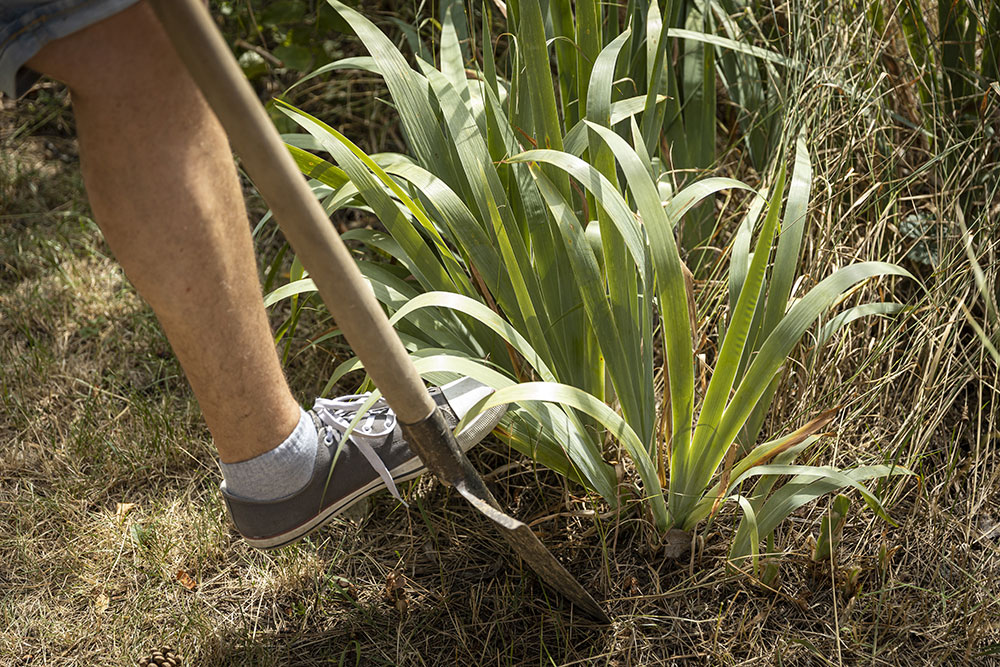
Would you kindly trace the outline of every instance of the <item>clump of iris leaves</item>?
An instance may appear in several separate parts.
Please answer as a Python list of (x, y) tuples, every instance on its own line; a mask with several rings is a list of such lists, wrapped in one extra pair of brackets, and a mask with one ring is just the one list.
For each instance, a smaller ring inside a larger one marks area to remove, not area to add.
[[(410, 61), (372, 22), (340, 2), (329, 0), (370, 54), (331, 62), (306, 78), (344, 69), (363, 70), (383, 78), (407, 140), (408, 152), (368, 155), (333, 127), (283, 102), (277, 106), (304, 131), (286, 137), (290, 150), (328, 212), (354, 206), (375, 213), (386, 232), (355, 228), (343, 236), (375, 250), (357, 262), (423, 375), (433, 383), (468, 374), (498, 390), (470, 414), (505, 402), (513, 407), (500, 428), (513, 447), (618, 506), (624, 496), (606, 452), (613, 442), (631, 459), (633, 497), (641, 498), (653, 531), (692, 530), (731, 501), (743, 512), (729, 555), (758, 569), (760, 544), (796, 509), (838, 489), (854, 489), (877, 515), (890, 520), (866, 481), (909, 472), (891, 464), (844, 469), (795, 463), (835, 416), (830, 409), (794, 431), (759, 437), (787, 360), (808, 330), (863, 281), (910, 274), (896, 265), (866, 261), (841, 268), (791, 299), (810, 202), (812, 171), (806, 130), (782, 124), (776, 80), (800, 66), (775, 51), (749, 44), (723, 4), (695, 2), (629, 2), (625, 13), (595, 0), (536, 2), (510, 0), (504, 5), (506, 33), (494, 40), (493, 5), (484, 2), (476, 31), (461, 2), (443, 2), (434, 45), (409, 29)], [(699, 276), (710, 269), (704, 248), (721, 234), (715, 226), (714, 194), (735, 189), (750, 191), (739, 226), (729, 234), (727, 313), (709, 313), (719, 330), (707, 389), (696, 393), (694, 341), (698, 335), (686, 258)], [(710, 167), (715, 159), (716, 80), (719, 76), (740, 108), (747, 152), (766, 176), (760, 189), (730, 178), (687, 178)], [(820, 346), (842, 325), (864, 315), (898, 313), (900, 303), (868, 303), (841, 312), (820, 327), (815, 340)], [(296, 262), (289, 281), (269, 294), (268, 303), (291, 298), (297, 309), (316, 288)], [(361, 366), (354, 358), (340, 365), (327, 387)]]

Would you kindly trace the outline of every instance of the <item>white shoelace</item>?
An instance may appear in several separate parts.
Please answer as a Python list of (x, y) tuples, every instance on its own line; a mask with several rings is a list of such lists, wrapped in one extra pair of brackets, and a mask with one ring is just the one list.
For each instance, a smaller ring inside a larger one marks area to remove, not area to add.
[[(348, 436), (356, 431), (360, 434), (371, 437), (383, 437), (391, 434), (395, 429), (396, 417), (383, 399), (379, 399), (364, 415), (361, 422), (352, 428), (352, 424), (358, 411), (371, 395), (366, 393), (339, 397), (335, 399), (317, 398), (313, 407), (313, 411), (323, 425), (329, 427), (324, 439), (327, 445), (333, 444), (333, 433), (337, 433), (343, 443)], [(387, 467), (365, 438), (351, 438), (351, 441), (363, 455), (385, 484), (392, 496), (405, 506), (408, 506), (401, 496)], [(375, 426), (380, 417), (385, 418), (380, 428)]]

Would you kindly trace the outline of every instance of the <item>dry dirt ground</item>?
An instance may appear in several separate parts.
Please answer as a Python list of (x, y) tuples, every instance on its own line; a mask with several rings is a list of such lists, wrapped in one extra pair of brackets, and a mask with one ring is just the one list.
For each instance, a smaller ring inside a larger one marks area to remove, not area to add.
[[(263, 554), (242, 544), (227, 519), (217, 488), (219, 477), (208, 433), (156, 321), (110, 256), (85, 204), (65, 92), (51, 86), (35, 93), (15, 110), (0, 111), (0, 602), (0, 665), (129, 665), (163, 644), (178, 647), (190, 665), (901, 665), (1000, 664), (1000, 571), (995, 432), (991, 420), (995, 377), (968, 376), (936, 418), (912, 422), (933, 432), (902, 434), (897, 428), (921, 404), (902, 379), (896, 395), (863, 402), (870, 380), (863, 365), (844, 371), (842, 392), (831, 396), (852, 406), (817, 461), (868, 462), (917, 438), (910, 463), (921, 476), (880, 488), (898, 525), (885, 524), (855, 503), (834, 565), (813, 565), (808, 553), (826, 503), (800, 511), (777, 534), (779, 577), (771, 587), (725, 569), (725, 552), (737, 515), (725, 512), (681, 560), (666, 559), (635, 507), (611, 517), (592, 498), (490, 440), (473, 456), (503, 504), (533, 527), (557, 556), (605, 605), (614, 622), (606, 628), (587, 621), (541, 584), (459, 497), (429, 478), (406, 487), (407, 509), (383, 494), (349, 519), (338, 520), (300, 544)], [(289, 378), (304, 403), (323, 386), (341, 351), (313, 348), (289, 360)], [(946, 356), (919, 360), (925, 365), (959, 362)], [(844, 354), (865, 355), (866, 347), (848, 348)]]

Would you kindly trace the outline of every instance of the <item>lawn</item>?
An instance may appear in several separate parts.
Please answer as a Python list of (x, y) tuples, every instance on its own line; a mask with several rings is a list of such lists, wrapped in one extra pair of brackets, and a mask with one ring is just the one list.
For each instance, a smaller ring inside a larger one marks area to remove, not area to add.
[[(638, 494), (616, 509), (596, 492), (539, 464), (498, 432), (470, 455), (504, 508), (528, 525), (607, 610), (613, 624), (600, 626), (579, 615), (514, 556), (504, 541), (458, 494), (428, 476), (403, 487), (407, 508), (383, 493), (297, 544), (264, 554), (244, 545), (224, 513), (214, 449), (189, 388), (154, 317), (116, 264), (90, 215), (79, 171), (69, 94), (47, 81), (0, 113), (0, 665), (129, 665), (163, 645), (176, 647), (190, 665), (1000, 665), (1000, 465), (998, 461), (996, 311), (1000, 165), (1000, 90), (985, 67), (973, 105), (946, 107), (943, 89), (930, 85), (903, 13), (865, 22), (846, 6), (826, 17), (786, 5), (759, 14), (784, 36), (774, 48), (815, 53), (813, 74), (796, 80), (796, 112), (808, 127), (813, 189), (794, 297), (850, 262), (877, 260), (903, 266), (915, 279), (868, 281), (846, 295), (842, 305), (892, 301), (906, 306), (900, 313), (854, 320), (816, 347), (822, 320), (790, 355), (762, 432), (767, 439), (788, 433), (825, 409), (840, 407), (825, 436), (803, 452), (799, 463), (845, 468), (892, 463), (916, 474), (869, 481), (892, 523), (869, 511), (856, 491), (833, 559), (816, 561), (813, 548), (833, 498), (825, 497), (796, 509), (760, 550), (772, 552), (761, 572), (731, 568), (727, 555), (743, 513), (734, 501), (697, 526), (681, 556), (670, 554)], [(406, 150), (406, 137), (377, 75), (351, 71), (318, 78), (286, 95), (288, 102), (336, 127), (368, 153)], [(270, 310), (291, 386), (307, 405), (351, 353), (341, 341), (322, 338), (330, 324), (318, 301), (281, 302)], [(248, 71), (264, 99), (278, 94), (324, 57), (291, 40), (275, 51), (276, 33), (301, 20), (254, 1), (248, 6), (272, 10), (262, 32), (245, 27), (240, 3), (217, 3), (236, 49), (259, 54)], [(687, 168), (760, 186), (769, 174), (743, 138), (738, 103), (719, 80), (712, 164)], [(692, 281), (697, 330), (703, 343), (694, 368), (698, 396), (709, 378), (726, 283), (719, 264)], [(749, 199), (732, 191), (708, 201), (707, 215), (719, 223), (712, 251), (727, 256)], [(257, 237), (262, 279), (272, 288), (288, 281), (296, 268), (267, 223)], [(406, 42), (394, 17), (408, 22), (420, 8), (391, 9), (383, 2), (363, 11), (398, 44)], [(361, 207), (337, 211), (331, 222), (356, 234), (384, 229), (373, 212)], [(636, 467), (612, 440), (600, 439), (603, 451), (625, 483), (636, 484)], [(354, 36), (337, 33), (336, 58), (366, 53)], [(253, 227), (267, 210), (246, 181)], [(387, 254), (355, 244), (359, 258), (386, 262)], [(361, 376), (341, 378), (333, 392), (353, 392)], [(275, 109), (282, 132), (295, 127)]]

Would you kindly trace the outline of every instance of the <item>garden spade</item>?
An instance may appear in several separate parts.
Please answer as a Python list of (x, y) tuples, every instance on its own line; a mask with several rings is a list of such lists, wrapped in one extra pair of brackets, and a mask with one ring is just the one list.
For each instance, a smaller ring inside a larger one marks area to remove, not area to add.
[(546, 582), (593, 619), (608, 624), (609, 618), (588, 592), (551, 554), (528, 526), (503, 512), (474, 467), (466, 458), (349, 253), (301, 174), (212, 20), (201, 0), (153, 0), (152, 4), (170, 39), (222, 124), (244, 166), (273, 213), (286, 238), (316, 284), (318, 291), (350, 344), (401, 423), (406, 440), (432, 472), (457, 491), (481, 513), (488, 517), (520, 556)]

